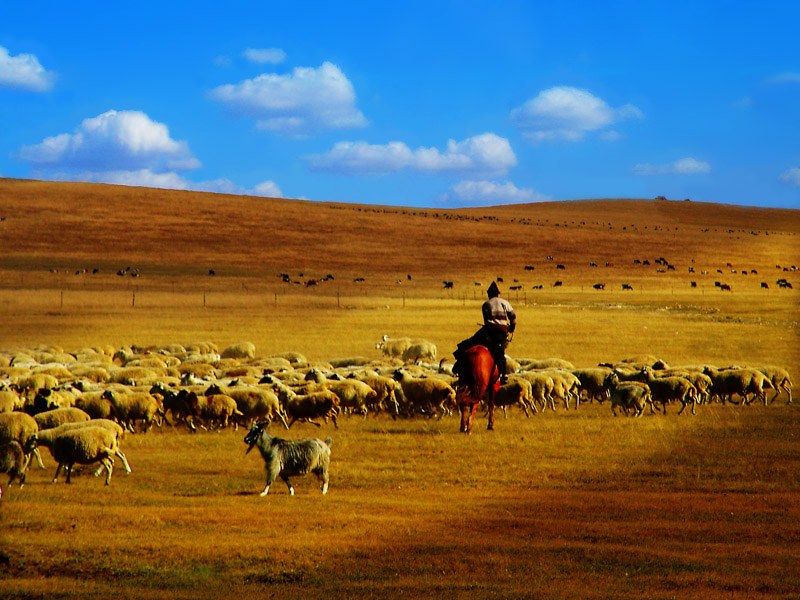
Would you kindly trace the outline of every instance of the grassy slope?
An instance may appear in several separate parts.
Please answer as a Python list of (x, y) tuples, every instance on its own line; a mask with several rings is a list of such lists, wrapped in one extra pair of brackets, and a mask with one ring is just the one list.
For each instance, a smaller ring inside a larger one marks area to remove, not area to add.
[[(800, 550), (796, 407), (779, 402), (768, 407), (701, 407), (696, 417), (650, 416), (634, 421), (610, 416), (607, 406), (501, 420), (492, 436), (479, 429), (469, 440), (457, 435), (455, 421), (346, 420), (335, 437), (331, 494), (321, 500), (310, 477), (295, 482), (299, 495), (290, 499), (278, 484), (267, 500), (253, 495), (264, 482), (259, 458), (243, 455), (242, 432), (192, 436), (167, 432), (129, 437), (124, 444), (136, 472), (128, 478), (117, 470), (109, 490), (91, 476), (52, 486), (52, 458), (45, 473), (32, 469), (25, 489), (5, 490), (0, 510), (0, 595), (7, 597), (180, 597), (275, 594), (279, 597), (405, 597), (688, 598), (789, 598), (800, 586), (793, 564)], [(518, 278), (525, 290), (506, 293), (520, 312), (520, 329), (509, 352), (516, 356), (561, 356), (583, 366), (647, 351), (676, 362), (785, 364), (800, 381), (798, 290), (775, 290), (774, 279), (788, 275), (774, 266), (799, 263), (800, 212), (678, 202), (604, 200), (451, 211), (363, 207), (94, 185), (0, 181), (0, 312), (4, 319), (0, 349), (38, 345), (155, 344), (210, 339), (222, 344), (250, 339), (262, 355), (293, 349), (319, 359), (356, 354), (378, 355), (373, 345), (381, 334), (425, 336), (438, 343), (442, 354), (473, 330), (483, 290), (472, 283), (503, 275), (505, 291)], [(312, 288), (282, 284), (276, 276), (285, 270), (298, 280), (335, 273), (335, 282)], [(677, 268), (665, 274), (632, 262), (663, 256)], [(128, 265), (142, 269), (138, 280), (112, 274)], [(717, 277), (733, 284), (734, 294), (723, 294), (712, 286)], [(728, 261), (739, 271), (757, 269), (758, 275), (731, 274)], [(289, 435), (318, 435), (310, 425)], [(98, 275), (73, 273), (82, 267), (101, 269)], [(440, 289), (443, 279), (456, 281), (453, 292)], [(591, 290), (597, 281), (607, 282), (606, 292)], [(634, 293), (620, 291), (622, 281), (634, 285)]]

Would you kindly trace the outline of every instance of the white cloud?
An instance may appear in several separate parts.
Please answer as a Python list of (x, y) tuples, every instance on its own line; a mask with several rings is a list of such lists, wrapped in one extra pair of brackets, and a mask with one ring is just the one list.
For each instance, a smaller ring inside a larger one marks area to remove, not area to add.
[(768, 82), (773, 83), (781, 84), (782, 83), (800, 83), (800, 73), (796, 72), (785, 72), (773, 76), (768, 79)]
[(50, 137), (35, 145), (22, 147), (16, 155), (19, 159), (44, 168), (77, 169), (87, 169), (91, 171), (135, 171), (143, 169), (151, 169), (155, 171), (197, 169), (201, 164), (191, 153), (186, 142), (172, 140), (166, 125), (153, 121), (144, 113), (137, 111), (117, 111), (111, 110), (96, 117), (85, 119), (73, 134), (62, 134)]
[(263, 64), (267, 63), (272, 64), (278, 64), (282, 62), (286, 59), (286, 55), (284, 51), (276, 48), (264, 49), (259, 49), (247, 48), (242, 54), (245, 58), (251, 62), (259, 64)]
[(38, 92), (44, 92), (51, 88), (55, 77), (51, 72), (47, 72), (42, 66), (35, 55), (29, 54), (20, 54), (16, 56), (11, 56), (6, 48), (0, 46), (0, 87), (14, 88)]
[(633, 173), (640, 176), (663, 175), (686, 175), (705, 174), (711, 172), (711, 167), (709, 163), (697, 160), (691, 157), (687, 157), (670, 163), (662, 164), (653, 164), (641, 163), (636, 165), (633, 169)]
[(586, 90), (565, 86), (558, 86), (543, 91), (511, 112), (511, 121), (522, 130), (523, 136), (532, 141), (581, 141), (587, 133), (604, 129), (621, 120), (644, 118), (641, 110), (630, 104), (614, 109), (603, 100), (593, 95)]
[(209, 93), (210, 98), (225, 105), (236, 115), (254, 118), (258, 129), (298, 136), (303, 136), (321, 130), (364, 127), (368, 122), (356, 105), (356, 96), (352, 84), (337, 66), (326, 61), (317, 69), (296, 67), (292, 73), (284, 75), (266, 74), (234, 84), (219, 86)]
[(539, 202), (550, 200), (548, 196), (536, 192), (530, 188), (518, 188), (511, 182), (500, 183), (489, 181), (462, 181), (452, 187), (442, 198), (442, 202), (464, 205), (491, 205)]
[(327, 153), (305, 157), (312, 169), (347, 174), (383, 174), (406, 170), (430, 173), (462, 173), (469, 172), (491, 174), (505, 174), (509, 169), (517, 164), (517, 159), (508, 140), (491, 133), (486, 133), (458, 142), (452, 139), (448, 142), (446, 150), (442, 151), (436, 148), (419, 148), (413, 152), (404, 142), (393, 142), (383, 145), (372, 145), (365, 142), (339, 142)]
[(258, 196), (279, 198), (283, 196), (279, 187), (273, 181), (266, 181), (258, 184), (251, 189), (236, 184), (225, 178), (201, 182), (192, 182), (176, 172), (154, 172), (149, 169), (138, 169), (140, 170), (69, 173), (58, 173), (41, 177), (59, 181), (73, 181), (166, 189), (199, 191), (225, 194)]
[(800, 187), (800, 168), (794, 167), (796, 168), (791, 168), (785, 171), (780, 175), (779, 180), (784, 183), (796, 187)]

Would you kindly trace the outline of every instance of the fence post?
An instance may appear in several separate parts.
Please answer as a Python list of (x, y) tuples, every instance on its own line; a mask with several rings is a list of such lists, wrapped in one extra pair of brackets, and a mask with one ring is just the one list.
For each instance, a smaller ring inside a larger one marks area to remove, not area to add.
[(132, 307), (135, 307), (135, 291), (133, 291), (132, 294)]

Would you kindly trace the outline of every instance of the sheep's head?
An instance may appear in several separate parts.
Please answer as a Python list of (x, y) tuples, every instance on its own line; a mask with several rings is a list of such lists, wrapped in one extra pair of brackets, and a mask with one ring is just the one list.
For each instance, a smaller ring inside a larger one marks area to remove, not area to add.
[(205, 395), (208, 396), (217, 395), (222, 394), (222, 391), (220, 387), (216, 384), (211, 384), (206, 390)]
[(244, 439), (244, 443), (248, 444), (248, 448), (246, 454), (250, 452), (252, 449), (259, 441), (264, 434), (268, 435), (266, 432), (267, 422), (258, 422), (253, 424), (250, 430)]

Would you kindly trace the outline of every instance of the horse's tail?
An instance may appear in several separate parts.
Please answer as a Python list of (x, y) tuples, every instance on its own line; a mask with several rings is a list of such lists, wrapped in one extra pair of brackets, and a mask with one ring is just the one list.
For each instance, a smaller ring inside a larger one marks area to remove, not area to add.
[(469, 396), (476, 402), (481, 401), (484, 397), (489, 386), (498, 379), (499, 375), (493, 357), (485, 346), (479, 345), (471, 348), (465, 352), (466, 361), (469, 371)]

